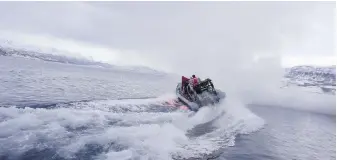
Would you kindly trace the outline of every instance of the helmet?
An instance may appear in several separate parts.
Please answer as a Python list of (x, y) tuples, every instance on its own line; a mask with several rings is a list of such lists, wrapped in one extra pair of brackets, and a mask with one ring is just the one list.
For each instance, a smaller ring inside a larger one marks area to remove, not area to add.
[(195, 75), (192, 75), (193, 78), (195, 78)]

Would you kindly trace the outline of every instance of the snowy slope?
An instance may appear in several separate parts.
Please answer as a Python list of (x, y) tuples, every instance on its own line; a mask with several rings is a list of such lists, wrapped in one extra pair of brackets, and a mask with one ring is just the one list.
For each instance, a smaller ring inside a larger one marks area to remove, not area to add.
[(336, 88), (336, 66), (316, 67), (318, 66), (296, 66), (291, 68), (287, 68), (286, 71), (285, 77), (287, 82), (287, 85), (294, 85), (304, 87), (308, 89), (311, 88), (320, 88), (321, 91), (325, 93), (331, 93), (335, 94)]
[(321, 67), (309, 66), (295, 66), (297, 67), (288, 68), (287, 70), (287, 74), (284, 76), (292, 80), (302, 81), (304, 85), (308, 86), (309, 85), (316, 85), (314, 86), (322, 85), (326, 85), (335, 86), (336, 82), (335, 83), (336, 75), (336, 66)]
[(6, 43), (1, 43), (0, 46), (0, 56), (12, 56), (23, 57), (41, 60), (46, 61), (62, 63), (69, 64), (82, 65), (86, 65), (100, 67), (108, 68), (113, 69), (139, 73), (160, 74), (166, 74), (148, 67), (142, 66), (117, 66), (106, 63), (94, 61), (93, 59), (89, 59), (85, 57), (77, 55), (75, 57), (74, 54), (63, 51), (59, 51), (59, 50), (53, 48), (48, 51), (43, 51), (38, 49), (32, 48), (25, 48), (18, 46), (12, 45), (13, 43), (8, 42)]

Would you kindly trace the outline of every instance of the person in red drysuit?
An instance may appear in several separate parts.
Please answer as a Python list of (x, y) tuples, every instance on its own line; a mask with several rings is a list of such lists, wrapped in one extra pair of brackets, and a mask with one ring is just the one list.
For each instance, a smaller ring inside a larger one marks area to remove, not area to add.
[(191, 80), (190, 80), (193, 86), (194, 87), (199, 84), (199, 79), (194, 75), (192, 75)]
[(181, 85), (182, 83), (181, 88), (183, 92), (184, 94), (186, 90), (186, 88), (190, 79), (184, 76), (182, 76), (182, 81)]

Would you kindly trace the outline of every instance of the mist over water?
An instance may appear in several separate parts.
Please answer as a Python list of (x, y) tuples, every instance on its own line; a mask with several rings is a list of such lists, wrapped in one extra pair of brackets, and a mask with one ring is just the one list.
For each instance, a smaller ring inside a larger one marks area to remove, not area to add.
[[(225, 58), (222, 59), (212, 58), (215, 62), (204, 59), (204, 63), (200, 65), (186, 62), (184, 68), (195, 67), (195, 71), (191, 69), (190, 75), (185, 74), (184, 76), (191, 76), (193, 73), (202, 78), (211, 78), (216, 86), (218, 88), (226, 92), (228, 96), (235, 98), (246, 104), (253, 104), (270, 105), (312, 111), (327, 114), (331, 114), (335, 115), (336, 106), (335, 105), (336, 102), (334, 97), (330, 95), (319, 95), (312, 93), (308, 93), (298, 88), (281, 88), (284, 85), (282, 81), (285, 71), (281, 64), (282, 60), (281, 56), (275, 55), (261, 55), (247, 54), (243, 56), (232, 57), (237, 61), (235, 63), (231, 62), (231, 59)], [(40, 43), (44, 45), (37, 44), (41, 41), (29, 41), (31, 37), (33, 40), (49, 38), (49, 42), (63, 41), (61, 39), (50, 37), (44, 37), (26, 34), (23, 34), (24, 39), (17, 38), (19, 39), (12, 38), (11, 42), (2, 46), (13, 48), (24, 48), (25, 50), (38, 51), (42, 54), (47, 53), (51, 53), (57, 55), (80, 58), (98, 62), (102, 62), (99, 58), (111, 55), (117, 55), (113, 58), (120, 56), (122, 53), (114, 52), (110, 52), (113, 50), (105, 49), (101, 50), (100, 48), (91, 47), (90, 44), (86, 45), (65, 39), (63, 43), (70, 44), (68, 47), (58, 48), (59, 50), (55, 52), (56, 43)], [(172, 74), (173, 77), (167, 82), (173, 87), (180, 79), (180, 75), (178, 72)], [(114, 64), (114, 63), (107, 61), (102, 61), (113, 65), (119, 65), (123, 63)], [(131, 65), (139, 65), (141, 64), (134, 63)], [(124, 64), (125, 67), (132, 64)], [(173, 90), (167, 90), (168, 94)], [(13, 34), (14, 35), (20, 35), (21, 33)], [(117, 60), (128, 62), (122, 59)], [(176, 78), (175, 82), (171, 80)], [(42, 52), (38, 49), (41, 48)], [(28, 40), (25, 42), (22, 40)]]

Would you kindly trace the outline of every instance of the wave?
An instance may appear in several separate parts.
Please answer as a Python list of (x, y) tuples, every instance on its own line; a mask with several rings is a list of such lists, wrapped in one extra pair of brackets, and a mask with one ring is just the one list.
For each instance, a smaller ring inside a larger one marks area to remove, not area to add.
[[(252, 113), (241, 104), (228, 102), (221, 104), (215, 108), (206, 107), (194, 114), (188, 111), (173, 110), (169, 111), (153, 111), (153, 108), (171, 108), (166, 105), (158, 106), (162, 100), (168, 97), (159, 97), (159, 98), (128, 100), (110, 100), (79, 102), (75, 102), (68, 105), (62, 104), (63, 107), (58, 107), (51, 109), (38, 108), (36, 109), (30, 108), (0, 107), (0, 141), (2, 145), (0, 147), (0, 157), (16, 158), (22, 155), (26, 157), (59, 157), (69, 159), (73, 158), (78, 159), (89, 158), (96, 159), (190, 159), (210, 157), (214, 157), (218, 150), (227, 147), (235, 145), (235, 137), (240, 134), (247, 134), (259, 130), (264, 125), (264, 121)], [(200, 134), (200, 126), (205, 132)], [(205, 126), (213, 126), (213, 128), (208, 128)], [(128, 107), (127, 111), (123, 110)]]

